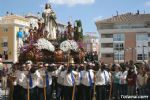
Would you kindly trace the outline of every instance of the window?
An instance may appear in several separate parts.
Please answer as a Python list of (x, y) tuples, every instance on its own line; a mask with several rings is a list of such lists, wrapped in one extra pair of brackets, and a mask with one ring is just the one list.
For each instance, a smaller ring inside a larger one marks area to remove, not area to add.
[(4, 47), (8, 47), (8, 37), (4, 37), (2, 38), (2, 42), (1, 46)]
[(148, 42), (148, 46), (150, 47), (150, 42)]
[(114, 34), (113, 36), (113, 40), (116, 41), (124, 41), (125, 39), (125, 38), (124, 34)]
[(113, 43), (102, 43), (101, 46), (103, 48), (110, 48), (108, 47), (113, 48)]
[(124, 44), (122, 43), (114, 43), (114, 50), (124, 50)]
[(3, 30), (4, 32), (8, 32), (8, 28), (6, 27), (4, 27)]
[(2, 45), (2, 47), (8, 47), (8, 42), (3, 42)]
[(124, 53), (120, 52), (116, 53), (114, 53), (114, 60), (124, 60)]
[(148, 41), (148, 34), (137, 34), (136, 36), (136, 40), (139, 41)]
[(113, 38), (113, 34), (102, 34), (101, 37), (104, 38)]
[(107, 58), (112, 57), (113, 57), (113, 54), (112, 53), (108, 53), (106, 54), (102, 54), (102, 57), (109, 57)]
[(144, 59), (143, 58), (143, 54), (138, 54), (137, 56), (137, 60), (143, 60), (147, 60), (147, 54), (144, 54)]

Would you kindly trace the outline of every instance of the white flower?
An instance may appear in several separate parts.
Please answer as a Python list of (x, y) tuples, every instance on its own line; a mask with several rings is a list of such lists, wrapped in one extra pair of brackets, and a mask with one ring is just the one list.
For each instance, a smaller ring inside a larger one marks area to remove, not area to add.
[(67, 50), (72, 50), (77, 51), (78, 49), (78, 44), (73, 40), (65, 40), (67, 41), (63, 41), (60, 45), (60, 49), (64, 51), (65, 52), (69, 51)]
[(51, 52), (55, 51), (55, 47), (51, 44), (52, 43), (47, 40), (43, 38), (42, 38), (40, 39), (39, 39), (35, 45), (37, 46), (37, 48), (41, 50), (42, 49), (48, 50), (49, 51), (53, 51)]

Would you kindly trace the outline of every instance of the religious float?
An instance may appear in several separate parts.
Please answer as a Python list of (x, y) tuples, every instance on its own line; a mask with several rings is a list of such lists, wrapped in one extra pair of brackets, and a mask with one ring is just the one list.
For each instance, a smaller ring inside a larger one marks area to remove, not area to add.
[(38, 23), (38, 27), (32, 28), (29, 31), (29, 36), (27, 36), (25, 41), (23, 42), (22, 43), (22, 38), (20, 34), (20, 32), (18, 32), (19, 42), (18, 47), (19, 53), (18, 58), (19, 56), (19, 63), (24, 63), (28, 60), (30, 60), (35, 63), (38, 62), (57, 63), (62, 63), (66, 62), (75, 63), (83, 63), (85, 54), (84, 55), (83, 43), (82, 45), (83, 38), (83, 34), (82, 25), (80, 20), (76, 20), (75, 23), (74, 27), (72, 26), (70, 22), (68, 22), (68, 26), (66, 27), (66, 31), (63, 33), (59, 33), (58, 26), (56, 20), (56, 15), (52, 9), (50, 4), (46, 4), (45, 7), (44, 11), (42, 14), (42, 18), (39, 19)]

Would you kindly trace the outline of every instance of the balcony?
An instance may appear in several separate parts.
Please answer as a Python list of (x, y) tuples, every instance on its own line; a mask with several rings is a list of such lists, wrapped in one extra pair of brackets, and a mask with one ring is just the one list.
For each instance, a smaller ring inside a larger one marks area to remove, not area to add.
[(113, 43), (113, 38), (101, 38), (100, 42), (101, 40), (101, 43)]
[(113, 48), (101, 48), (100, 51), (102, 53), (113, 53)]

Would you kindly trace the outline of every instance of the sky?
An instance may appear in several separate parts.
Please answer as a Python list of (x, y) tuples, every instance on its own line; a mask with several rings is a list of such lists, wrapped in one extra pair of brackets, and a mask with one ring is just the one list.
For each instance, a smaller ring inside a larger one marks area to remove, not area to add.
[(45, 3), (49, 2), (50, 4), (51, 2), (52, 9), (55, 11), (57, 19), (58, 20), (61, 22), (66, 23), (69, 21), (72, 21), (80, 19), (82, 21), (84, 32), (97, 32), (95, 21), (98, 20), (108, 18), (114, 16), (112, 15), (116, 15), (117, 10), (119, 14), (130, 12), (136, 13), (137, 9), (138, 11), (139, 9), (140, 13), (150, 13), (150, 0), (0, 0), (0, 16), (5, 16), (7, 11), (10, 12), (20, 15), (25, 15), (29, 13), (37, 14), (37, 12), (38, 12), (42, 13)]

